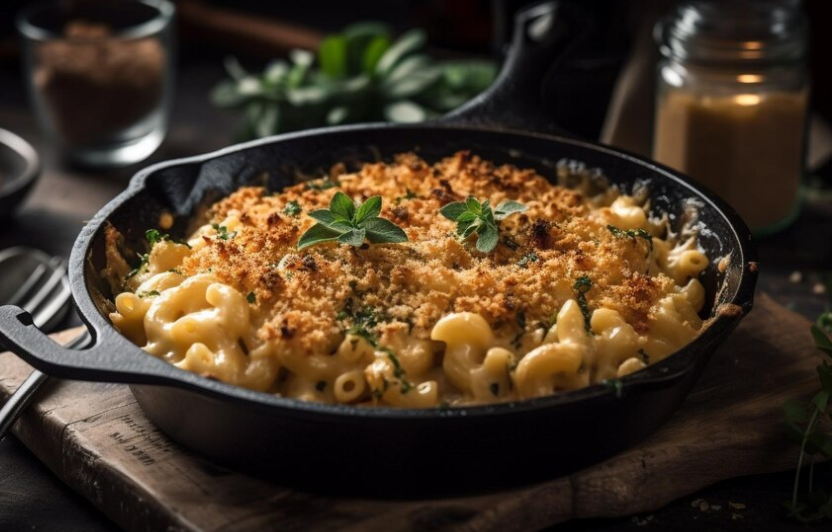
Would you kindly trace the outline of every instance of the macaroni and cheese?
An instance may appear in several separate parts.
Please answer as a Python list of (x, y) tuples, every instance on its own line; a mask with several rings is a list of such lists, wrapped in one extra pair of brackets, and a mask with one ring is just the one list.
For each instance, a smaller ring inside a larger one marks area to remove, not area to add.
[[(704, 326), (700, 315), (706, 293), (698, 278), (710, 261), (698, 248), (696, 235), (672, 233), (665, 220), (648, 216), (649, 198), (622, 194), (614, 187), (599, 187), (589, 179), (590, 173), (565, 163), (559, 166), (560, 179), (572, 188), (552, 184), (532, 170), (494, 164), (464, 151), (431, 165), (413, 154), (400, 155), (391, 163), (366, 164), (356, 173), (335, 166), (328, 176), (272, 193), (260, 187), (244, 187), (210, 207), (203, 225), (182, 242), (160, 233), (170, 226), (170, 215), (148, 234), (151, 246), (138, 265), (122, 256), (123, 238), (114, 228), (108, 228), (108, 276), (117, 294), (111, 323), (144, 350), (183, 369), (250, 389), (311, 401), (405, 407), (477, 404), (533, 398), (618, 379), (663, 359), (693, 340)], [(315, 222), (308, 212), (326, 208), (339, 190), (359, 203), (378, 194), (383, 200), (381, 214), (406, 232), (407, 242), (353, 245), (327, 241), (298, 251), (298, 240)], [(475, 236), (461, 240), (454, 222), (440, 215), (440, 207), (473, 196), (494, 205), (510, 199), (526, 208), (498, 222), (498, 242), (489, 254), (477, 250)]]

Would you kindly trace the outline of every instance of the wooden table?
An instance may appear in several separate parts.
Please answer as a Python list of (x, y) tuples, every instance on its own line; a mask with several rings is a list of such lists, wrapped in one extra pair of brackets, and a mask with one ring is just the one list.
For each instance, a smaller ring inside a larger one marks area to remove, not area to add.
[[(44, 173), (33, 194), (15, 219), (5, 224), (0, 234), (0, 248), (21, 244), (39, 247), (55, 255), (68, 256), (72, 244), (84, 221), (124, 187), (135, 170), (151, 162), (210, 151), (227, 145), (236, 120), (232, 115), (212, 109), (207, 100), (207, 89), (223, 76), (218, 62), (182, 62), (171, 130), (161, 149), (147, 161), (135, 167), (105, 172), (63, 169), (38, 133), (24, 95), (15, 65), (0, 66), (0, 126), (16, 132), (33, 143), (45, 159)], [(693, 496), (675, 502), (656, 512), (624, 519), (570, 523), (556, 529), (606, 531), (626, 529), (671, 530), (807, 530), (784, 519), (780, 503), (790, 494), (792, 474), (785, 473), (736, 479), (710, 487)], [(39, 530), (86, 531), (113, 530), (114, 526), (86, 502), (63, 485), (12, 437), (0, 445), (0, 530), (21, 530), (23, 525)], [(828, 296), (812, 293), (816, 284), (824, 282), (832, 267), (832, 200), (811, 199), (796, 225), (783, 233), (760, 243), (761, 267), (760, 287), (788, 306), (811, 318), (828, 306)], [(816, 481), (832, 487), (832, 463), (817, 467)], [(728, 502), (745, 504), (743, 512), (730, 512)], [(78, 323), (77, 317), (72, 316), (65, 325)], [(793, 274), (801, 271), (801, 280), (796, 283)]]

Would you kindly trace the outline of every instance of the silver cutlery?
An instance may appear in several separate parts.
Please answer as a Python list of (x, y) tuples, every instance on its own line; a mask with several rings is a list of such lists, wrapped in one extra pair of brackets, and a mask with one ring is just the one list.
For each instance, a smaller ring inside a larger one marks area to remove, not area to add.
[[(24, 247), (15, 247), (0, 252), (0, 277), (6, 281), (0, 292), (0, 302), (19, 306), (30, 313), (36, 326), (43, 329), (49, 329), (59, 322), (66, 313), (71, 293), (66, 273), (66, 267), (61, 259), (49, 256), (41, 251)], [(49, 377), (36, 369), (30, 375), (0, 409), (0, 441), (4, 437), (19, 416), (31, 402), (40, 387)], [(85, 331), (66, 345), (71, 348), (81, 348), (90, 340), (89, 332)]]

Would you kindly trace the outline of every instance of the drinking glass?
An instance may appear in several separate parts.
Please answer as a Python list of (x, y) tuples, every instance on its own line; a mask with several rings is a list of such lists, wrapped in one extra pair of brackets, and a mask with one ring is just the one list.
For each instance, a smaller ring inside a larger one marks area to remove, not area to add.
[(123, 166), (143, 160), (160, 145), (167, 129), (173, 90), (174, 35), (173, 31), (174, 5), (166, 0), (61, 0), (35, 3), (23, 9), (16, 21), (22, 40), (23, 65), (31, 99), (42, 132), (70, 162), (93, 167)]

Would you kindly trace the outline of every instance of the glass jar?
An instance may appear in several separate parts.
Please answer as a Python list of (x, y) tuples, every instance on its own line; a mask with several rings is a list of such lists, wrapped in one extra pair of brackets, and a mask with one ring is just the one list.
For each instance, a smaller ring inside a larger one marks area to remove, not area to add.
[(22, 38), (22, 55), (30, 96), (42, 131), (66, 159), (76, 164), (98, 168), (128, 165), (145, 159), (161, 144), (167, 128), (173, 92), (173, 30), (174, 4), (166, 0), (72, 0), (36, 2), (24, 8), (17, 18), (17, 26)]
[(656, 35), (663, 57), (659, 65), (653, 144), (653, 158), (684, 173), (717, 193), (736, 209), (758, 236), (771, 233), (788, 225), (799, 212), (801, 183), (803, 172), (809, 91), (809, 80), (806, 65), (808, 25), (799, 0), (745, 0), (721, 1), (695, 0), (680, 3), (669, 17), (657, 25)]

